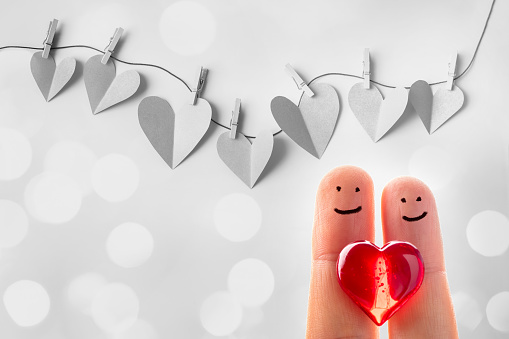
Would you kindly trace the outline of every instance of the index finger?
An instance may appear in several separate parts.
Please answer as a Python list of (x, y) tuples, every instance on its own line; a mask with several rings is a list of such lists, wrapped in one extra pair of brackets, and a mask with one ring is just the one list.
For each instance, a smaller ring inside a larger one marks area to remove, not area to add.
[(358, 240), (365, 240), (374, 241), (374, 201), (373, 184), (369, 175), (362, 169), (351, 166), (342, 166), (331, 171), (322, 179), (317, 192), (312, 244), (312, 267), (309, 300), (306, 338), (328, 339), (347, 338), (378, 338), (378, 329), (341, 288), (337, 279), (337, 261), (339, 253), (349, 243)]
[(392, 180), (385, 188), (382, 195), (382, 219), (384, 242), (395, 240), (410, 242), (418, 248), (423, 258), (425, 271), (423, 283), (417, 292), (389, 321), (389, 333), (392, 338), (458, 338), (453, 308), (446, 275), (441, 233), (436, 204), (433, 194), (425, 184), (416, 178), (408, 177), (403, 177)]

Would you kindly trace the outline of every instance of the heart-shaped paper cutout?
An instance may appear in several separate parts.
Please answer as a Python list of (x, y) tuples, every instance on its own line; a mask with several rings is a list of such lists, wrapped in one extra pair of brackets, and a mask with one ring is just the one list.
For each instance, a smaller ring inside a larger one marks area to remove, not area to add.
[(417, 291), (421, 285), (424, 277), (424, 267), (423, 260), (417, 248), (408, 242), (395, 241), (389, 242), (380, 249), (375, 245), (367, 241), (359, 241), (348, 244), (341, 252), (338, 258), (337, 265), (338, 280), (342, 288), (351, 299), (379, 326), (385, 322), (409, 300)]
[(322, 156), (332, 136), (339, 114), (340, 106), (338, 94), (332, 86), (325, 84), (317, 84), (310, 86), (314, 93), (314, 97), (303, 96), (299, 107), (285, 97), (279, 96), (274, 98), (271, 103), (271, 111), (276, 121), (282, 130), (297, 144), (318, 159)]
[(405, 111), (408, 101), (408, 94), (406, 89), (401, 87), (396, 88), (385, 100), (377, 87), (371, 85), (369, 89), (365, 89), (363, 83), (357, 83), (351, 89), (349, 93), (349, 104), (354, 114), (361, 125), (375, 143), (386, 134), (390, 129), (399, 119)]
[(48, 102), (59, 93), (62, 89), (69, 81), (74, 73), (76, 65), (76, 61), (74, 58), (68, 57), (62, 60), (57, 66), (52, 56), (50, 54), (45, 60), (42, 56), (42, 52), (37, 52), (32, 55), (30, 65), (32, 74), (40, 90), (47, 102)]
[(145, 134), (154, 148), (168, 165), (173, 169), (183, 161), (196, 146), (208, 129), (211, 121), (212, 111), (210, 104), (204, 99), (198, 98), (195, 105), (185, 105), (176, 114), (167, 101), (157, 96), (151, 96), (143, 99), (139, 105), (138, 110), (138, 116), (140, 125)]
[(249, 187), (253, 187), (267, 164), (271, 156), (273, 148), (273, 136), (271, 132), (267, 131), (262, 131), (257, 135), (252, 144), (243, 134), (237, 133), (235, 140), (230, 138), (230, 132), (226, 132), (220, 135), (217, 141), (217, 150), (220, 158), (230, 169), (235, 174)]
[(445, 88), (439, 88), (433, 96), (431, 88), (427, 82), (422, 80), (417, 81), (411, 86), (409, 95), (410, 101), (418, 114), (430, 135), (434, 132), (443, 124), (457, 112), (460, 110), (464, 102), (464, 94), (458, 86), (453, 86), (453, 89), (449, 91)]
[(101, 63), (102, 55), (97, 55), (90, 58), (85, 65), (84, 72), (84, 79), (86, 88), (93, 114), (96, 114), (110, 107), (131, 97), (137, 90), (140, 84), (140, 76), (138, 72), (134, 70), (129, 70), (124, 72), (117, 76), (114, 64), (110, 58), (105, 66)]

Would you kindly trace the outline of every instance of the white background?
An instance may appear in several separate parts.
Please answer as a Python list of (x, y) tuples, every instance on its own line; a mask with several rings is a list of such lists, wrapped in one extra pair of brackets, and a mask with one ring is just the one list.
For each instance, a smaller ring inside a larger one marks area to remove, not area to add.
[[(455, 83), (465, 92), (465, 106), (431, 137), (411, 107), (386, 136), (375, 145), (356, 120), (347, 103), (348, 91), (357, 79), (333, 76), (320, 80), (334, 86), (340, 95), (341, 112), (333, 137), (321, 161), (309, 155), (283, 133), (275, 137), (274, 154), (256, 186), (251, 191), (220, 161), (215, 148), (216, 138), (226, 130), (213, 125), (193, 153), (172, 171), (150, 146), (137, 121), (137, 105), (148, 94), (163, 97), (176, 109), (189, 101), (188, 91), (181, 83), (159, 70), (116, 63), (118, 73), (135, 68), (142, 76), (141, 89), (128, 100), (93, 117), (82, 77), (84, 62), (97, 52), (81, 48), (51, 51), (57, 62), (70, 55), (78, 60), (77, 72), (69, 84), (49, 103), (45, 102), (30, 73), (31, 50), (0, 51), (0, 252), (0, 337), (21, 339), (102, 338), (212, 338), (214, 334), (231, 339), (297, 338), (304, 337), (310, 262), (310, 240), (316, 188), (322, 176), (337, 165), (352, 164), (366, 169), (374, 178), (377, 203), (385, 184), (394, 177), (411, 174), (424, 180), (435, 192), (441, 221), (449, 281), (462, 338), (504, 338), (509, 330), (509, 273), (507, 269), (509, 229), (507, 102), (509, 3), (498, 1), (472, 70)], [(0, 14), (0, 45), (42, 46), (49, 20), (59, 18), (57, 46), (86, 43), (102, 50), (118, 25), (127, 30), (114, 55), (128, 61), (155, 63), (181, 76), (192, 87), (199, 65), (211, 69), (203, 96), (213, 105), (213, 118), (228, 125), (235, 98), (243, 99), (239, 131), (253, 136), (263, 129), (279, 130), (270, 112), (270, 99), (280, 94), (296, 101), (300, 93), (283, 69), (289, 61), (306, 80), (327, 72), (361, 73), (363, 48), (371, 49), (372, 79), (394, 86), (409, 86), (419, 78), (431, 82), (446, 80), (448, 56), (453, 49), (459, 52), (458, 71), (463, 70), (470, 61), (490, 6), (491, 0), (419, 1), (203, 1), (46, 1), (3, 1)], [(377, 244), (381, 245), (380, 209), (377, 205)], [(380, 88), (385, 96), (391, 91)]]

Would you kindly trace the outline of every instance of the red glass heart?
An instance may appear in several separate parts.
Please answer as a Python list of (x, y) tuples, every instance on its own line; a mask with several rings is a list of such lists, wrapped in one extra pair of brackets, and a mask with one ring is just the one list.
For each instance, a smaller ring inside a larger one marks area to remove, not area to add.
[(359, 241), (348, 244), (340, 253), (337, 263), (337, 273), (340, 286), (361, 309), (379, 326), (385, 322), (409, 300), (418, 290), (422, 283), (424, 275), (424, 266), (422, 258), (417, 248), (408, 242), (392, 241), (384, 245), (381, 249), (368, 241)]

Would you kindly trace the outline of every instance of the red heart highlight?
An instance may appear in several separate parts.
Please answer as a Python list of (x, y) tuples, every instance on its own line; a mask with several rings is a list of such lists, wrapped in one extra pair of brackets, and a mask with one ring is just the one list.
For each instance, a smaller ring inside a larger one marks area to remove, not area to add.
[(379, 326), (385, 322), (409, 300), (417, 291), (422, 283), (424, 275), (424, 267), (423, 260), (417, 248), (408, 242), (392, 241), (384, 245), (381, 249), (368, 241), (359, 241), (348, 244), (340, 253), (337, 263), (337, 273), (340, 286), (361, 309)]

